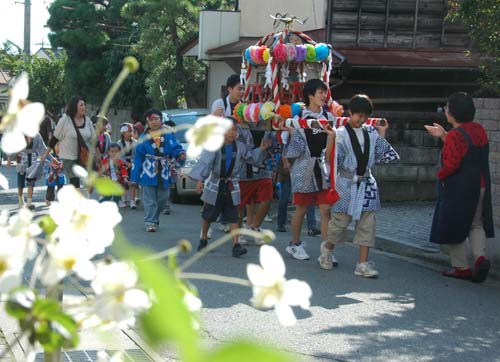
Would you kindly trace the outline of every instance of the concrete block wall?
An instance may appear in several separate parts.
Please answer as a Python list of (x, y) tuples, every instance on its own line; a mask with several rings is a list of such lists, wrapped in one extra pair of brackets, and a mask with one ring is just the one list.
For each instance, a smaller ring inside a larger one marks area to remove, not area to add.
[(484, 98), (478, 98), (474, 100), (476, 108), (476, 115), (475, 120), (483, 125), (488, 135), (490, 148), (490, 166), (492, 194), (493, 214), (496, 229), (495, 231), (496, 235), (495, 239), (489, 239), (487, 245), (487, 253), (497, 267), (500, 267), (500, 99)]

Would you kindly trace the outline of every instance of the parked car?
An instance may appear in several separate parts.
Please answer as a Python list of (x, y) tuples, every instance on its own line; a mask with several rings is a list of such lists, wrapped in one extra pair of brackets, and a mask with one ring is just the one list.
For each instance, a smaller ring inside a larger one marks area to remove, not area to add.
[[(183, 166), (178, 169), (178, 173), (176, 183), (171, 185), (171, 195), (173, 203), (182, 203), (187, 197), (198, 198), (201, 196), (196, 193), (196, 182), (188, 177), (191, 170), (198, 159), (188, 157), (187, 158)], [(170, 110), (162, 111), (164, 123), (170, 123), (170, 121), (177, 126), (188, 124), (191, 125), (195, 123), (199, 118), (205, 116), (210, 113), (208, 109), (174, 109)], [(185, 138), (186, 130), (180, 130), (175, 133), (176, 138), (186, 151), (188, 145)]]

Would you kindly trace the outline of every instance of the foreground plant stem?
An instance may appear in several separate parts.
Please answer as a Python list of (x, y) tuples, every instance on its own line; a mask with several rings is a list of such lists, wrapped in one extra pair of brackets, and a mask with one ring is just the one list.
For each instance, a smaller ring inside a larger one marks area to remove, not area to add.
[(216, 274), (204, 273), (182, 273), (178, 275), (181, 278), (195, 280), (193, 279), (202, 280), (207, 280), (220, 282), (234, 284), (243, 286), (250, 287), (251, 285), (249, 281), (241, 278), (233, 277), (229, 277)]

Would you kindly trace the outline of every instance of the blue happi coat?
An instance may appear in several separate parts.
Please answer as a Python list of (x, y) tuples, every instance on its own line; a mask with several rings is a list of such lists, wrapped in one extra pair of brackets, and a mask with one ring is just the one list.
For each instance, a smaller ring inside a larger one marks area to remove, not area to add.
[[(141, 137), (138, 142), (135, 152), (131, 176), (131, 181), (139, 184), (143, 186), (158, 186), (159, 177), (158, 172), (159, 167), (161, 164), (161, 179), (165, 188), (168, 188), (170, 181), (170, 167), (168, 161), (168, 157), (178, 158), (184, 151), (173, 134), (168, 133), (161, 136), (161, 140), (160, 147), (157, 147), (153, 140), (148, 140), (144, 138), (150, 133), (146, 132)], [(156, 148), (159, 152), (154, 152)]]
[(356, 177), (357, 161), (350, 139), (349, 135), (345, 127), (341, 127), (336, 130), (337, 168), (336, 189), (340, 196), (340, 200), (334, 205), (334, 212), (345, 213), (352, 216), (354, 220), (359, 220), (362, 212), (367, 211), (375, 211), (380, 209), (380, 198), (377, 183), (370, 170), (374, 165), (387, 163), (397, 161), (400, 157), (386, 139), (382, 138), (374, 127), (370, 126), (362, 126), (367, 128), (370, 143), (369, 156), (367, 170), (364, 177)]

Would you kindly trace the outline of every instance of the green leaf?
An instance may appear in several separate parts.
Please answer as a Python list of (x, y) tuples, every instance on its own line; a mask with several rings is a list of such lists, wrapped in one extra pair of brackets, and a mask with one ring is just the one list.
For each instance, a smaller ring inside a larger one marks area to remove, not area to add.
[(243, 341), (238, 341), (225, 345), (209, 355), (205, 360), (207, 362), (232, 362), (236, 361), (241, 362), (288, 362), (296, 360), (291, 355), (263, 346), (254, 343)]
[(78, 343), (77, 323), (68, 315), (63, 312), (58, 302), (50, 299), (37, 299), (34, 304), (32, 315), (37, 321), (35, 324), (33, 333), (36, 339), (42, 346), (46, 352), (52, 352), (60, 348), (74, 348)]
[(98, 193), (104, 196), (119, 196), (123, 195), (124, 191), (125, 191), (123, 187), (118, 183), (108, 178), (100, 177), (102, 178), (97, 178), (94, 183), (95, 188)]
[(47, 236), (51, 235), (55, 230), (57, 228), (57, 224), (54, 221), (49, 215), (44, 215), (46, 216), (41, 217), (39, 221), (39, 225), (42, 230), (44, 231)]
[(22, 319), (26, 317), (30, 312), (32, 308), (36, 298), (36, 294), (31, 290), (25, 288), (21, 288), (14, 291), (9, 295), (9, 298), (6, 304), (6, 312), (11, 316), (17, 319)]
[(200, 349), (198, 333), (194, 327), (194, 316), (187, 308), (183, 300), (185, 287), (181, 281), (174, 276), (173, 272), (163, 265), (161, 261), (154, 260), (142, 261), (149, 253), (126, 244), (121, 232), (117, 229), (114, 247), (125, 257), (134, 261), (137, 267), (141, 284), (147, 290), (151, 290), (154, 301), (152, 308), (139, 318), (147, 341), (153, 346), (157, 346), (166, 341), (172, 341), (179, 347), (182, 360), (186, 362), (196, 362), (201, 361)]

